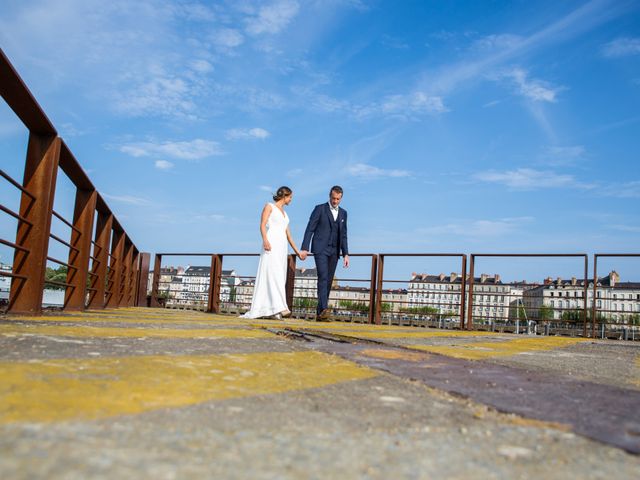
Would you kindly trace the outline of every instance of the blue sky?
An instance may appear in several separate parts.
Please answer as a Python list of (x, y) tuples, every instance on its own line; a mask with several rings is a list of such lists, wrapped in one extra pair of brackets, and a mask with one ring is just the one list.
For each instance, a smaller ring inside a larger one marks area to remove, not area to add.
[[(300, 0), (205, 2), (190, 1), (4, 0), (0, 6), (0, 44), (60, 133), (142, 251), (259, 251), (258, 219), (261, 208), (278, 185), (289, 185), (296, 195), (289, 211), (294, 235), (299, 244), (312, 206), (326, 200), (330, 185), (341, 184), (345, 190), (343, 205), (349, 212), (352, 252), (609, 252), (638, 251), (640, 182), (640, 1), (418, 1)], [(4, 104), (0, 108), (0, 137), (3, 146), (2, 167), (19, 178), (27, 134)], [(60, 210), (71, 209), (71, 195), (60, 185)]]

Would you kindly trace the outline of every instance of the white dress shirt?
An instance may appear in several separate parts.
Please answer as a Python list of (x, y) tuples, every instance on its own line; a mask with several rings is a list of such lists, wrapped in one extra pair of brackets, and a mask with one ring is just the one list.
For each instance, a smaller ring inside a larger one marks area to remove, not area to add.
[(329, 201), (328, 203), (330, 208), (334, 221), (337, 221), (337, 219), (339, 211), (339, 207), (333, 207)]

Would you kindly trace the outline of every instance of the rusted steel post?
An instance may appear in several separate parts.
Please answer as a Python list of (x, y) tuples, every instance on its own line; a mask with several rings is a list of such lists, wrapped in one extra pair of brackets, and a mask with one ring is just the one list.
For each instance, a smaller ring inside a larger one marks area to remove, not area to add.
[(377, 283), (378, 257), (378, 255), (374, 254), (371, 257), (371, 272), (370, 285), (369, 308), (369, 323), (376, 323), (376, 311), (377, 289), (376, 291)]
[(92, 290), (90, 290), (88, 308), (93, 309), (101, 309), (105, 307), (105, 290), (107, 279), (108, 253), (113, 221), (113, 214), (98, 211), (95, 235), (94, 255), (92, 270), (93, 275), (91, 281), (91, 286)]
[(473, 330), (473, 312), (474, 276), (474, 271), (475, 255), (471, 253), (470, 258), (470, 263), (468, 300), (467, 311), (468, 311), (467, 320), (467, 324), (466, 326), (468, 330)]
[(465, 253), (462, 257), (461, 274), (460, 302), (460, 328), (461, 330), (465, 328), (466, 300), (466, 295), (467, 261), (467, 256)]
[(594, 256), (594, 266), (593, 289), (592, 307), (591, 330), (591, 338), (595, 338), (596, 320), (596, 316), (597, 310), (596, 306), (597, 298), (597, 285), (598, 281), (597, 272), (597, 264), (598, 256), (596, 253)]
[(123, 307), (129, 305), (129, 297), (131, 289), (131, 275), (133, 260), (133, 245), (128, 237), (125, 234), (125, 242), (124, 255), (122, 265), (121, 285), (118, 306)]
[(110, 268), (109, 288), (108, 289), (110, 293), (108, 293), (105, 308), (116, 308), (119, 304), (121, 288), (121, 280), (125, 243), (125, 235), (123, 231), (115, 228), (112, 233)]
[(588, 257), (589, 256), (585, 255), (584, 260), (584, 278), (583, 299), (584, 297), (583, 306), (582, 316), (583, 324), (583, 337), (587, 336), (588, 307), (587, 303), (588, 287)]
[(210, 283), (208, 295), (208, 306), (207, 311), (216, 314), (220, 312), (220, 299), (221, 281), (223, 260), (223, 256), (215, 253), (212, 257), (210, 275)]
[(86, 291), (91, 249), (91, 239), (97, 199), (97, 192), (93, 190), (85, 190), (77, 189), (76, 194), (73, 222), (75, 229), (71, 229), (71, 246), (78, 250), (70, 249), (68, 262), (71, 267), (68, 271), (66, 283), (72, 286), (66, 289), (64, 305), (64, 310), (84, 310), (86, 303)]
[(383, 289), (384, 269), (384, 255), (379, 253), (378, 258), (378, 262), (376, 290), (375, 302), (374, 321), (377, 325), (381, 324), (382, 294)]
[(138, 274), (140, 258), (140, 254), (135, 246), (134, 246), (132, 250), (132, 259), (131, 264), (129, 285), (128, 298), (127, 306), (132, 307), (136, 305), (137, 301), (137, 288)]
[(286, 292), (286, 299), (287, 305), (290, 311), (293, 311), (294, 295), (295, 282), (296, 262), (296, 258), (297, 258), (295, 254), (290, 254), (288, 257), (287, 273), (285, 290)]
[(158, 300), (159, 282), (160, 282), (161, 270), (162, 255), (156, 253), (155, 257), (153, 275), (151, 293), (150, 303), (150, 307), (156, 308), (161, 306)]
[(17, 276), (11, 283), (8, 312), (26, 314), (39, 314), (42, 310), (42, 300), (52, 214), (61, 145), (60, 139), (53, 135), (38, 135), (31, 133), (29, 137), (23, 184), (24, 189), (31, 194), (33, 198), (22, 192), (19, 214), (28, 221), (19, 221), (16, 236), (16, 245), (25, 250), (15, 249), (13, 264), (13, 273)]
[(145, 252), (139, 253), (139, 264), (136, 299), (136, 306), (141, 306), (148, 307), (147, 296), (150, 265), (150, 254)]
[(216, 281), (216, 271), (217, 259), (216, 255), (211, 255), (210, 271), (209, 282), (209, 288), (207, 294), (207, 312), (211, 313), (214, 312), (214, 285)]

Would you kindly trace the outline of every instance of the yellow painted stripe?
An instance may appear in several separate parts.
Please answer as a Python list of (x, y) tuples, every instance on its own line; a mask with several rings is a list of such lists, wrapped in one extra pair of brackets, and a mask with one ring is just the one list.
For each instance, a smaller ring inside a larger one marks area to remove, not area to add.
[(244, 329), (203, 329), (135, 328), (99, 327), (84, 325), (75, 326), (49, 325), (0, 325), (0, 335), (6, 336), (29, 335), (75, 337), (85, 338), (90, 337), (128, 337), (139, 338), (143, 337), (166, 338), (273, 338), (274, 335), (264, 330)]
[(47, 316), (45, 317), (29, 317), (13, 318), (12, 321), (58, 324), (62, 323), (81, 324), (83, 323), (90, 324), (102, 323), (107, 324), (115, 323), (129, 325), (156, 325), (207, 326), (211, 327), (220, 325), (225, 327), (238, 326), (249, 326), (248, 324), (236, 321), (234, 322), (222, 322), (215, 320), (208, 320), (205, 318), (198, 318), (190, 319), (178, 318), (174, 319), (168, 318), (154, 318), (129, 316), (107, 317), (92, 317), (84, 316), (80, 317), (58, 316)]
[(528, 352), (547, 351), (576, 344), (588, 340), (579, 338), (557, 337), (536, 337), (532, 338), (524, 338), (495, 342), (487, 342), (469, 343), (458, 345), (443, 346), (413, 345), (409, 348), (425, 351), (442, 354), (447, 356), (472, 360), (476, 360), (497, 357), (510, 356)]
[(467, 337), (490, 336), (494, 337), (498, 335), (485, 332), (449, 330), (418, 330), (414, 329), (398, 331), (388, 331), (378, 330), (377, 327), (372, 327), (366, 330), (354, 331), (343, 330), (345, 331), (333, 330), (333, 333), (354, 338), (377, 339), (425, 338), (442, 337)]
[(154, 356), (92, 359), (62, 359), (23, 363), (0, 363), (0, 422), (39, 422), (81, 419), (95, 419), (124, 414), (133, 414), (161, 408), (191, 405), (207, 401), (276, 393), (319, 387), (347, 381), (368, 378), (378, 375), (375, 371), (331, 355), (311, 351), (290, 353), (262, 353), (201, 356)]

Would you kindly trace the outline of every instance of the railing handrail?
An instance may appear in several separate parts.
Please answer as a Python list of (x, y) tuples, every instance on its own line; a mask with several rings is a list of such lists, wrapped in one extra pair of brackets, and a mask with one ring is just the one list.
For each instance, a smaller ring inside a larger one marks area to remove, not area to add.
[[(0, 48), (0, 94), (29, 132), (29, 141), (24, 168), (24, 179), (22, 184), (0, 169), (0, 176), (20, 191), (20, 209), (16, 212), (0, 204), (0, 210), (19, 220), (15, 241), (0, 237), (0, 243), (14, 249), (13, 268), (8, 310), (13, 313), (39, 313), (42, 309), (42, 300), (45, 284), (54, 284), (65, 288), (64, 309), (86, 309), (87, 281), (89, 266), (93, 256), (92, 273), (98, 276), (97, 293), (89, 302), (93, 308), (115, 307), (121, 305), (133, 305), (141, 297), (132, 292), (138, 292), (141, 284), (138, 265), (145, 256), (139, 252), (94, 186), (34, 97), (9, 61), (4, 52)], [(64, 172), (75, 188), (75, 206), (72, 219), (68, 219), (53, 209), (58, 171)], [(111, 267), (120, 273), (116, 281), (117, 291), (123, 293), (115, 298), (107, 298), (104, 287), (106, 274), (104, 250), (111, 244), (118, 244), (111, 259)], [(52, 282), (45, 279), (47, 260), (68, 267), (66, 282)], [(51, 238), (67, 248), (68, 258), (66, 262), (48, 255)], [(51, 224), (54, 217), (70, 228), (69, 237), (62, 238), (51, 231)], [(92, 238), (96, 213), (98, 217), (96, 239)], [(109, 235), (102, 235), (108, 230)]]

